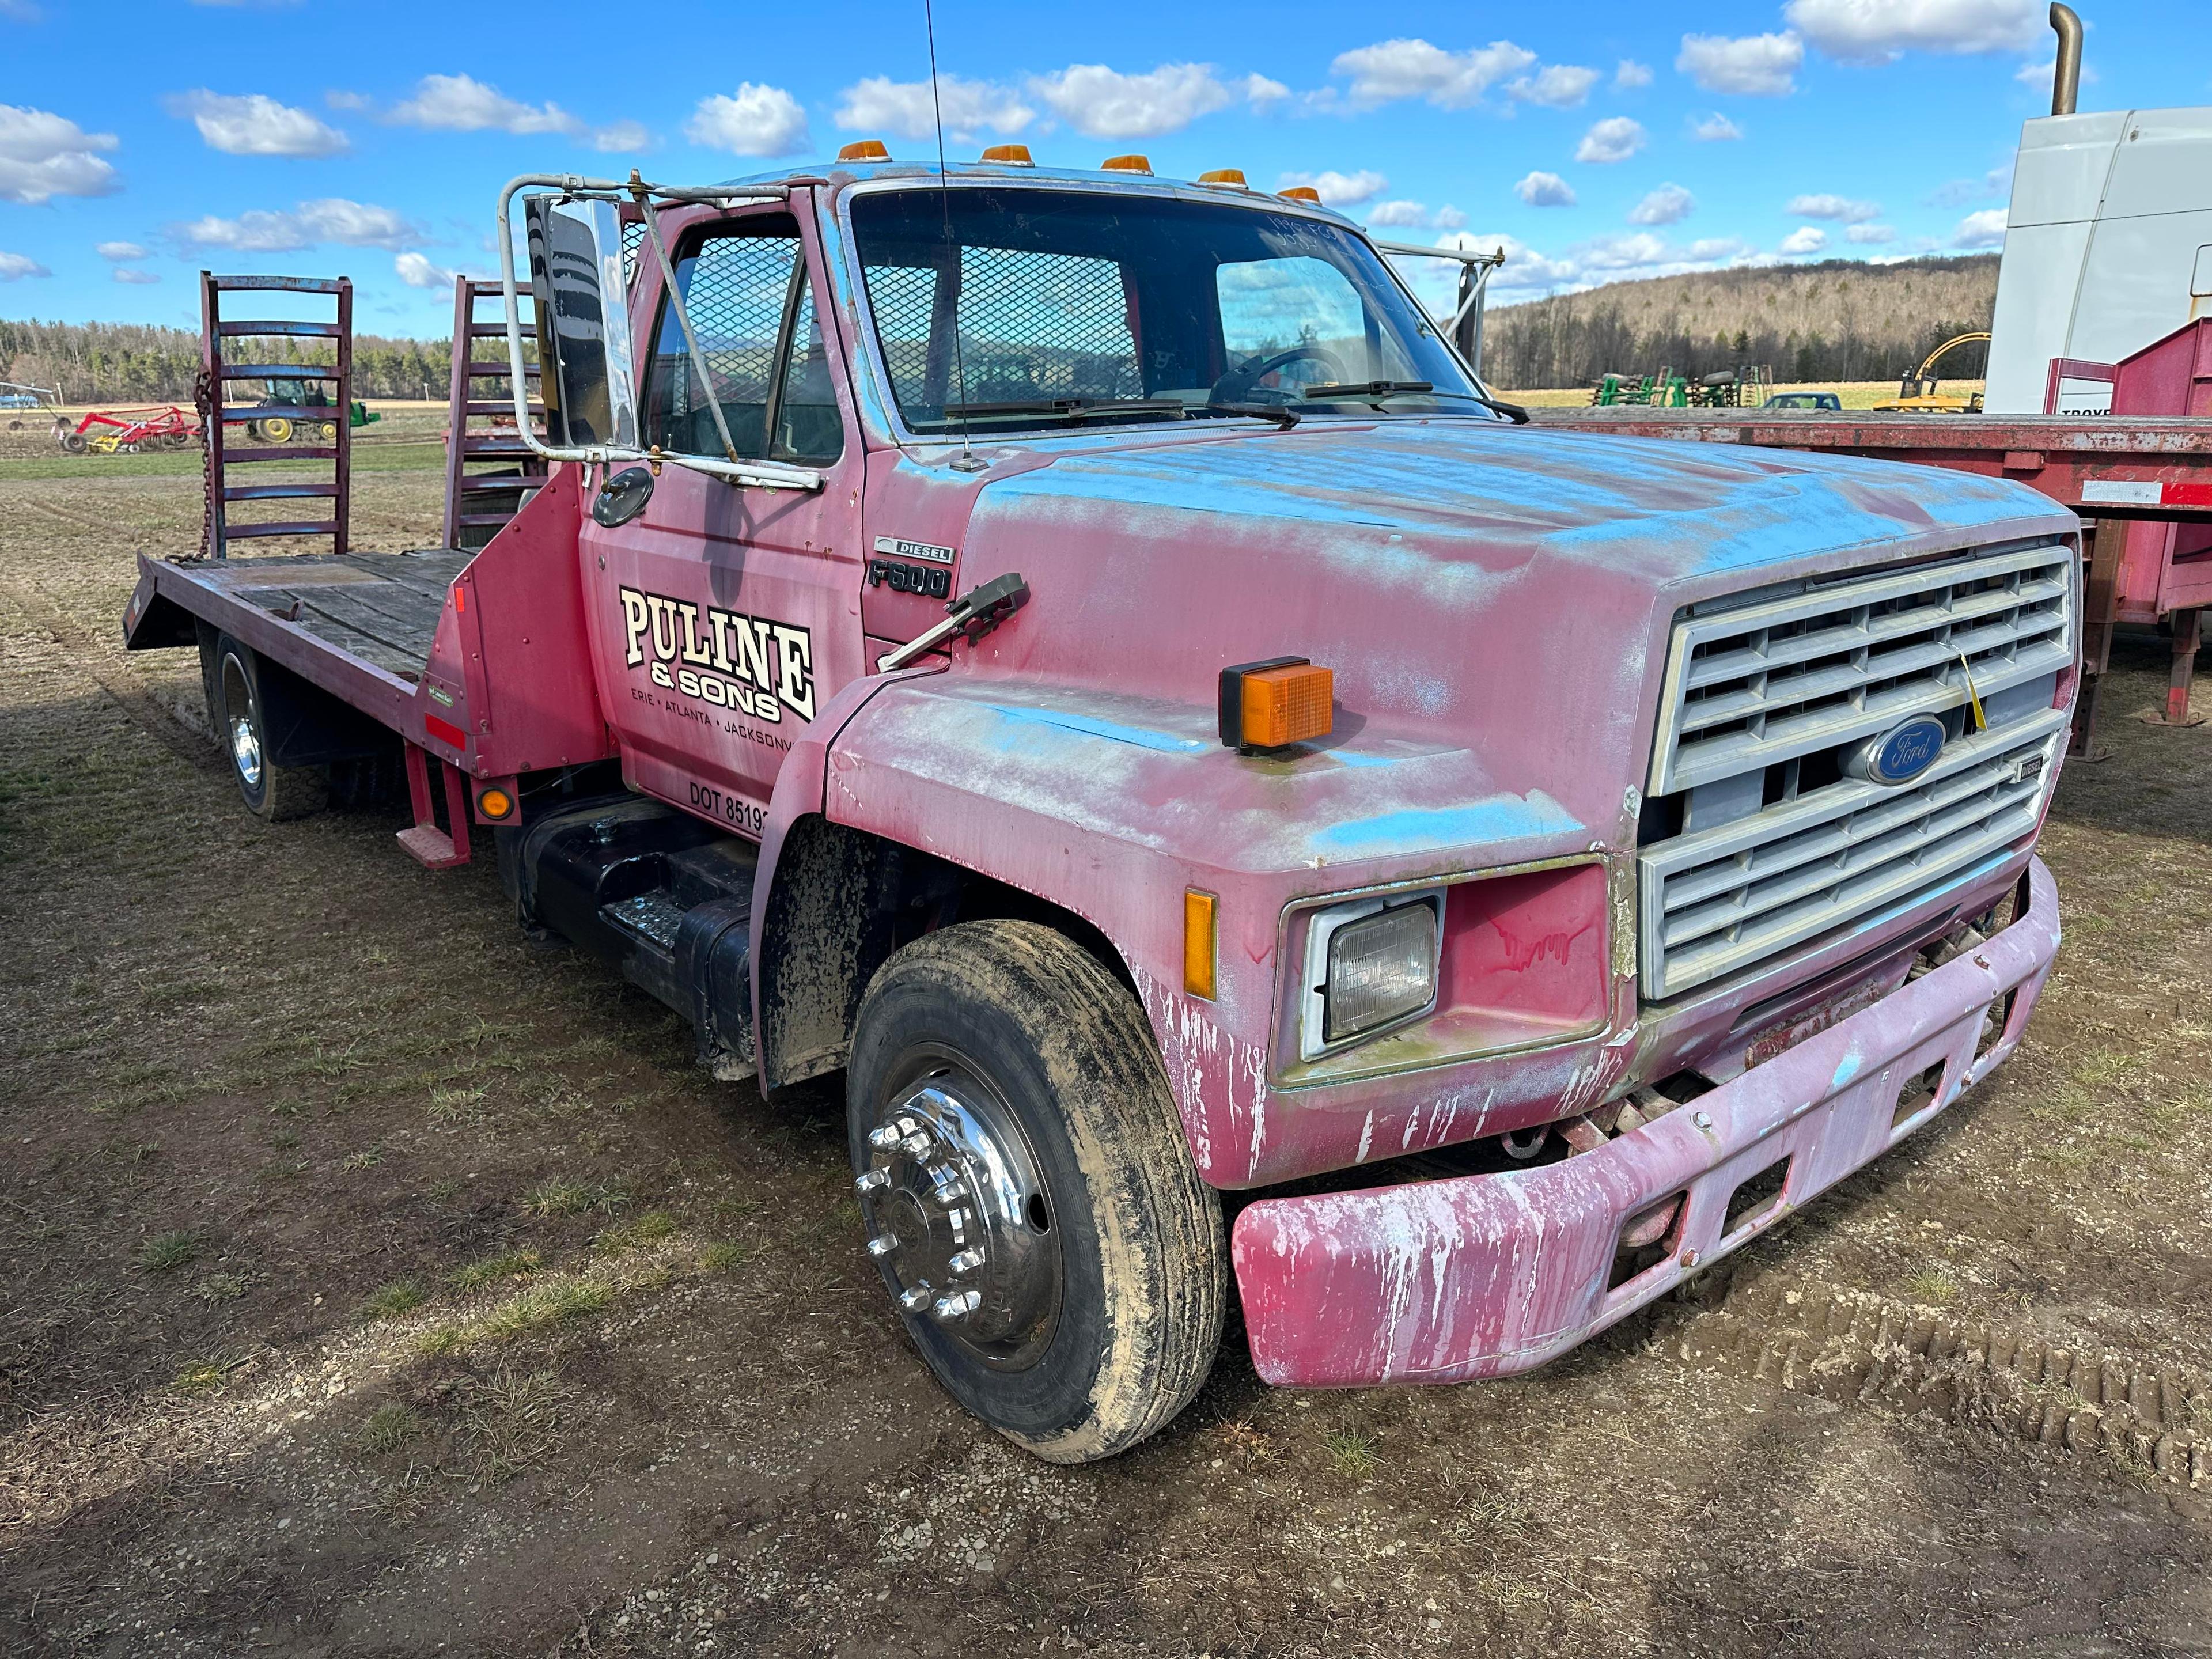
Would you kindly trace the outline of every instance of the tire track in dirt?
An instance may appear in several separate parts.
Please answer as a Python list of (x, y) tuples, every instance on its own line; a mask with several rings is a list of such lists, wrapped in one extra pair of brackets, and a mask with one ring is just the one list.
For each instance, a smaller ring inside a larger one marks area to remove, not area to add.
[[(71, 654), (78, 665), (144, 731), (179, 758), (203, 772), (216, 770), (217, 761), (204, 731), (196, 731), (133, 682), (133, 670), (122, 647), (88, 633), (42, 595), (0, 575), (0, 593)], [(40, 501), (21, 503), (75, 528), (106, 534), (106, 527)]]
[(1954, 1320), (1932, 1310), (1864, 1291), (1814, 1283), (1802, 1288), (1736, 1292), (1656, 1336), (1656, 1346), (1694, 1366), (1760, 1381), (1844, 1406), (1863, 1406), (1937, 1419), (2051, 1451), (2101, 1456), (2140, 1479), (2196, 1490), (2212, 1487), (2212, 1379), (2191, 1370), (2106, 1350), (2075, 1351), (1998, 1326)]

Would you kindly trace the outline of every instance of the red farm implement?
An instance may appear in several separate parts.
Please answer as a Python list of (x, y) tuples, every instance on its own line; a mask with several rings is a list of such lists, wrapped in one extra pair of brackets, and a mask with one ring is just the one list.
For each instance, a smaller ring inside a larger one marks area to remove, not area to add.
[(201, 424), (193, 412), (170, 404), (88, 412), (74, 427), (58, 416), (54, 436), (64, 449), (71, 453), (135, 453), (151, 450), (186, 448), (201, 441)]

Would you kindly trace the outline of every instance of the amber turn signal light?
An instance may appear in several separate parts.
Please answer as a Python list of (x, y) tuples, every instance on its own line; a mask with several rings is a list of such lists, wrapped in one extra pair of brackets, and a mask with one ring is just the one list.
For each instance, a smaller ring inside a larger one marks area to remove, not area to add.
[(1030, 151), (1024, 143), (1006, 143), (990, 146), (982, 150), (980, 159), (982, 162), (1028, 167), (1034, 165)]
[(1246, 176), (1241, 169), (1224, 168), (1207, 171), (1200, 174), (1198, 182), (1202, 185), (1232, 187), (1241, 189), (1248, 188)]
[(504, 788), (494, 785), (482, 790), (477, 797), (477, 810), (484, 819), (497, 821), (511, 817), (514, 810), (514, 798)]
[(1217, 933), (1217, 897), (1194, 889), (1185, 890), (1184, 945), (1184, 987), (1187, 994), (1210, 1000), (1214, 1000), (1216, 992)]
[(1108, 158), (1101, 163), (1101, 170), (1128, 173), (1152, 175), (1152, 169), (1147, 156), (1140, 154), (1129, 154)]
[(1287, 188), (1279, 192), (1281, 198), (1319, 205), (1322, 199), (1317, 190), (1310, 185), (1297, 185)]
[(1303, 658), (1284, 658), (1231, 666), (1222, 670), (1218, 684), (1218, 732), (1223, 744), (1243, 750), (1275, 749), (1328, 735), (1333, 726), (1333, 672)]
[(840, 162), (888, 161), (890, 157), (887, 148), (882, 141), (876, 139), (864, 139), (848, 143), (838, 151), (836, 160)]

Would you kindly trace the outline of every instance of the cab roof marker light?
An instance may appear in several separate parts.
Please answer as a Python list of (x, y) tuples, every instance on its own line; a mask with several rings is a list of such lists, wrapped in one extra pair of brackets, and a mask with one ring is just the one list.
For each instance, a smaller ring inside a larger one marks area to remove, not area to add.
[(870, 138), (848, 143), (837, 152), (836, 160), (839, 163), (874, 162), (889, 161), (891, 158), (886, 146), (881, 140)]
[(1197, 181), (1201, 185), (1245, 190), (1249, 189), (1244, 172), (1237, 168), (1223, 168), (1203, 172)]
[(1101, 163), (1101, 171), (1121, 172), (1152, 176), (1152, 169), (1148, 156), (1133, 153), (1108, 158)]
[(980, 161), (984, 163), (1024, 167), (1035, 166), (1030, 149), (1023, 143), (1004, 143), (988, 147), (981, 153)]
[(1297, 185), (1285, 189), (1278, 193), (1282, 199), (1297, 201), (1315, 205), (1322, 204), (1322, 198), (1317, 190), (1310, 185)]

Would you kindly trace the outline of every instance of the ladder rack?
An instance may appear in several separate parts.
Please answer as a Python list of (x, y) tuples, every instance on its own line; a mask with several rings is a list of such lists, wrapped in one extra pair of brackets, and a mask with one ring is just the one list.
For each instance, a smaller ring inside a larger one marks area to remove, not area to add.
[[(201, 271), (203, 317), (201, 405), (204, 419), (205, 551), (212, 559), (227, 559), (231, 541), (275, 537), (330, 536), (334, 554), (348, 551), (352, 388), (352, 285), (349, 278), (320, 279), (270, 276), (221, 276)], [(230, 319), (222, 315), (221, 295), (252, 290), (331, 296), (336, 304), (333, 321)], [(334, 339), (335, 364), (226, 363), (222, 351), (227, 340), (271, 337)], [(271, 380), (335, 382), (335, 398), (328, 404), (295, 403), (233, 405), (229, 390), (234, 381)], [(229, 428), (280, 420), (311, 426), (331, 425), (335, 436), (325, 443), (231, 447)], [(328, 459), (335, 464), (329, 482), (233, 485), (229, 468), (266, 462), (297, 462)], [(231, 523), (228, 509), (233, 503), (291, 500), (330, 501), (327, 518)]]
[[(504, 349), (505, 321), (479, 322), (476, 310), (480, 301), (501, 299), (501, 283), (456, 277), (443, 537), (446, 547), (471, 552), (486, 544), (518, 512), (526, 494), (544, 486), (549, 474), (546, 464), (513, 430), (513, 395), (478, 396), (477, 382), (493, 380), (496, 390), (512, 388), (512, 369)], [(475, 341), (495, 338), (502, 343), (496, 360), (477, 360)], [(533, 422), (543, 422), (543, 403), (532, 397), (526, 408)], [(505, 433), (488, 422), (501, 415), (511, 422)], [(537, 381), (540, 370), (534, 365), (525, 368), (526, 380)], [(526, 338), (534, 337), (534, 326), (525, 316)]]

